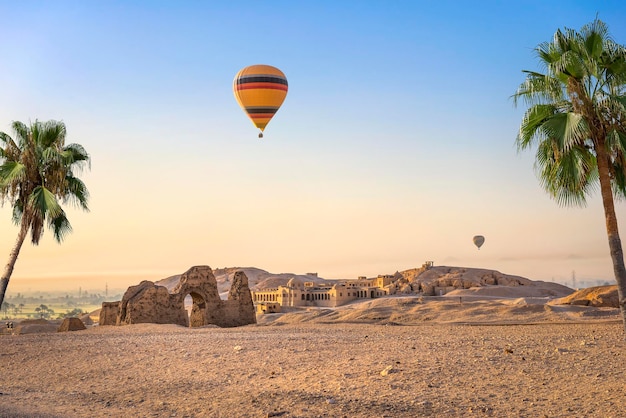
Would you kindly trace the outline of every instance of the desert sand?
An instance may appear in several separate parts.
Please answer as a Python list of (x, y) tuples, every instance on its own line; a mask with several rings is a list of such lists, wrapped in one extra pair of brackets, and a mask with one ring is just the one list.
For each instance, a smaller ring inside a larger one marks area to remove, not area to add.
[(459, 417), (464, 416), (522, 417), (623, 416), (626, 409), (626, 339), (617, 309), (580, 306), (550, 306), (535, 298), (497, 299), (452, 296), (445, 298), (398, 297), (376, 300), (333, 309), (307, 309), (261, 316), (258, 324), (235, 328), (188, 328), (171, 325), (94, 326), (82, 331), (0, 336), (0, 417), (100, 417), (121, 416), (156, 417)]

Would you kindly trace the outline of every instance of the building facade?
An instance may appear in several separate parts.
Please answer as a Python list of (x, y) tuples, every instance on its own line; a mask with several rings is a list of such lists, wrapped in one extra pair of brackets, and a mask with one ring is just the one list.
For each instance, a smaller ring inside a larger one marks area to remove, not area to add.
[(280, 286), (276, 288), (251, 292), (254, 304), (276, 303), (282, 307), (304, 307), (308, 306), (329, 307), (340, 306), (358, 299), (372, 299), (389, 295), (389, 286), (392, 282), (394, 277), (390, 275), (381, 275), (376, 278), (370, 279), (360, 277), (356, 280), (343, 281), (332, 284), (318, 284), (311, 282), (304, 282), (297, 278), (290, 279), (286, 286)]

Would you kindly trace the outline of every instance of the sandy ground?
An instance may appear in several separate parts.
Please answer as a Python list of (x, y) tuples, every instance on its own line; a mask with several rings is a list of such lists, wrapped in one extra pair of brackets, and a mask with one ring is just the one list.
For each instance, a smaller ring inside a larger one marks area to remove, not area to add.
[(502, 417), (623, 417), (626, 410), (626, 343), (624, 330), (616, 311), (582, 307), (561, 309), (520, 301), (417, 301), (398, 299), (395, 306), (349, 306), (339, 310), (312, 310), (264, 316), (258, 325), (227, 329), (208, 327), (190, 329), (171, 325), (142, 324), (122, 327), (93, 327), (83, 331), (0, 336), (0, 417), (100, 417), (121, 416), (154, 417), (449, 417), (483, 416)]

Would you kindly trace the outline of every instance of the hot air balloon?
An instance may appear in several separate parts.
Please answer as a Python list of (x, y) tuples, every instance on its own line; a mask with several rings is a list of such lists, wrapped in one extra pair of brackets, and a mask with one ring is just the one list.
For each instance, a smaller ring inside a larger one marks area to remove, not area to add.
[(481, 246), (482, 246), (485, 241), (485, 240), (484, 236), (478, 235), (473, 237), (473, 242), (478, 248), (479, 250)]
[(244, 68), (238, 72), (233, 81), (233, 89), (235, 97), (241, 108), (245, 111), (256, 127), (260, 129), (259, 138), (263, 138), (263, 131), (269, 122), (278, 110), (286, 97), (288, 89), (288, 82), (283, 72), (273, 66), (265, 65), (253, 65)]

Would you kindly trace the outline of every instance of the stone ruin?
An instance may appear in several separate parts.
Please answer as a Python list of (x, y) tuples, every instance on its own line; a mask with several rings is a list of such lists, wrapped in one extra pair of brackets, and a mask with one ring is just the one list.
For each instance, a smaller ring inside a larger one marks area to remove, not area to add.
[[(237, 271), (234, 276), (227, 300), (222, 300), (219, 295), (215, 277), (210, 266), (194, 266), (182, 275), (177, 285), (170, 291), (164, 286), (160, 286), (150, 281), (143, 281), (138, 285), (129, 287), (120, 302), (103, 302), (99, 321), (99, 325), (122, 325), (142, 323), (173, 324), (191, 327), (198, 327), (212, 324), (221, 327), (233, 327), (256, 323), (256, 316), (247, 277), (243, 271)], [(189, 315), (184, 305), (186, 296), (191, 296), (193, 304)]]
[(65, 318), (59, 327), (57, 332), (64, 332), (84, 330), (86, 329), (86, 327), (82, 320), (76, 317), (69, 318)]

